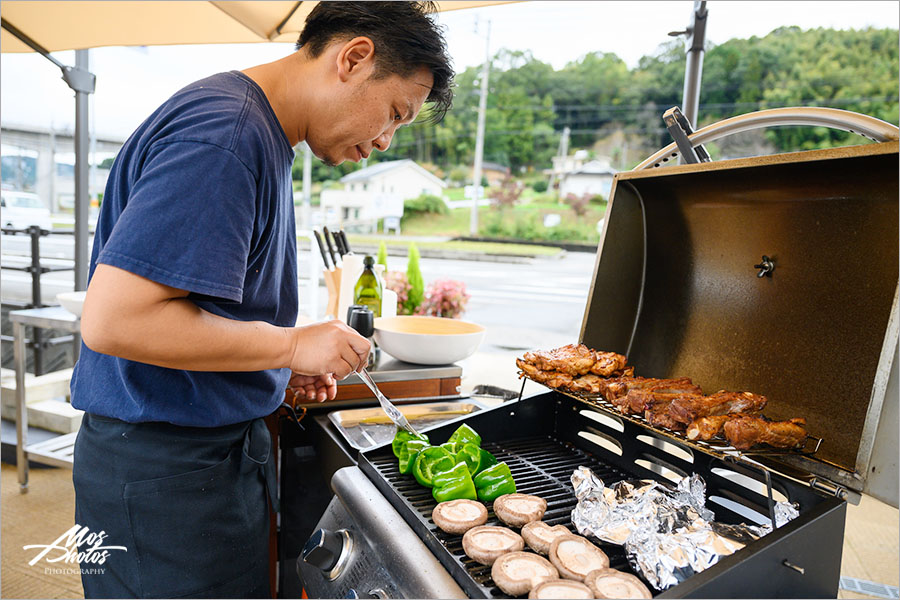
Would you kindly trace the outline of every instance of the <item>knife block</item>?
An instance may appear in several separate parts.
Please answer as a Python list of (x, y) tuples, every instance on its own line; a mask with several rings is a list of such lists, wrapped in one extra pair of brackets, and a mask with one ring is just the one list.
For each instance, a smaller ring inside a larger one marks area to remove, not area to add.
[(326, 318), (337, 318), (338, 314), (338, 304), (340, 284), (341, 274), (341, 267), (330, 269), (325, 269), (323, 273), (328, 295), (328, 299), (325, 312)]

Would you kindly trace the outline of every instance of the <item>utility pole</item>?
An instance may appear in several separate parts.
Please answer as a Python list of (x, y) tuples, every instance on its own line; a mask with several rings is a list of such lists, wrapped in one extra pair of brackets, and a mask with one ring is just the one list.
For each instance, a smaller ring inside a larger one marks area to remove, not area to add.
[(486, 47), (486, 54), (481, 77), (481, 87), (478, 116), (475, 155), (473, 173), (473, 201), (470, 222), (470, 236), (476, 236), (478, 231), (478, 206), (480, 195), (482, 172), (482, 163), (484, 143), (485, 118), (488, 90), (488, 81), (491, 58), (490, 53), (490, 28), (491, 24), (490, 19), (487, 24)]
[(677, 35), (686, 34), (686, 64), (683, 93), (682, 112), (693, 128), (697, 129), (700, 88), (704, 55), (704, 47), (708, 10), (704, 0), (695, 0), (690, 23), (686, 31), (673, 33)]

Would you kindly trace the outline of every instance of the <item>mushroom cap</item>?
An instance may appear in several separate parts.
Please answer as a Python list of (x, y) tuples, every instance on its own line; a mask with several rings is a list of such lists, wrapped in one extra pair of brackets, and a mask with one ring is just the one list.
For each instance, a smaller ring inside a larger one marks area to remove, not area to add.
[(552, 564), (559, 570), (561, 577), (580, 581), (584, 581), (588, 573), (595, 570), (609, 567), (609, 559), (603, 551), (585, 538), (577, 535), (570, 534), (559, 536), (551, 543), (548, 556)]
[(522, 550), (524, 546), (524, 541), (520, 535), (508, 528), (496, 526), (477, 526), (467, 530), (462, 539), (462, 544), (465, 554), (482, 565), (492, 565), (498, 558), (507, 553)]
[(495, 584), (504, 592), (512, 596), (522, 596), (544, 581), (559, 578), (558, 570), (545, 558), (530, 552), (517, 551), (505, 554), (497, 559), (493, 564), (491, 571), (491, 576)]
[(551, 526), (542, 521), (533, 521), (524, 525), (521, 530), (521, 535), (528, 546), (535, 551), (543, 555), (547, 555), (551, 544), (554, 539), (561, 535), (571, 534), (570, 530), (564, 525), (559, 525)]
[(533, 599), (594, 599), (593, 591), (586, 585), (580, 582), (566, 579), (553, 579), (541, 583), (534, 587), (529, 593), (528, 598)]
[(585, 577), (585, 584), (589, 587), (596, 598), (603, 599), (614, 599), (635, 598), (648, 599), (652, 598), (652, 593), (639, 578), (631, 574), (609, 568), (593, 570)]
[(530, 522), (541, 520), (547, 508), (547, 502), (542, 498), (531, 495), (514, 493), (501, 496), (494, 500), (493, 509), (498, 519), (510, 526), (521, 527)]
[(459, 499), (438, 503), (432, 511), (432, 518), (436, 526), (447, 533), (456, 534), (462, 534), (474, 527), (486, 523), (488, 516), (487, 509), (482, 503), (467, 499)]

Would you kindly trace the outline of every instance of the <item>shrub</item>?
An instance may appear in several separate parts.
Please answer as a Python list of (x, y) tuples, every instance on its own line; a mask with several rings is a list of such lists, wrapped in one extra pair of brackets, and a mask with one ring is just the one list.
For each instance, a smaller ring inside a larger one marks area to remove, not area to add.
[(452, 168), (449, 173), (448, 177), (451, 183), (458, 186), (464, 185), (469, 177), (471, 170), (469, 167), (460, 165)]
[(582, 217), (586, 214), (588, 206), (590, 202), (590, 196), (586, 194), (579, 196), (570, 193), (566, 195), (565, 200), (564, 198), (565, 203), (569, 205), (578, 217)]
[(406, 273), (399, 271), (386, 271), (384, 278), (384, 285), (390, 290), (394, 291), (397, 295), (397, 315), (408, 315), (412, 313), (407, 310), (408, 300), (408, 296), (410, 288)]
[(437, 196), (427, 194), (423, 194), (414, 199), (404, 201), (404, 212), (403, 219), (414, 216), (431, 213), (436, 214), (448, 214), (449, 210), (443, 200)]
[(419, 261), (420, 255), (415, 243), (410, 243), (407, 268), (407, 278), (410, 287), (407, 298), (406, 307), (410, 314), (414, 314), (424, 299), (424, 281), (421, 272)]
[(423, 304), (419, 308), (416, 314), (449, 318), (460, 318), (465, 311), (470, 296), (466, 291), (464, 282), (450, 279), (440, 279), (433, 282), (429, 285)]
[(548, 184), (546, 180), (538, 180), (532, 183), (532, 187), (534, 191), (538, 193), (542, 193), (546, 192), (548, 188)]

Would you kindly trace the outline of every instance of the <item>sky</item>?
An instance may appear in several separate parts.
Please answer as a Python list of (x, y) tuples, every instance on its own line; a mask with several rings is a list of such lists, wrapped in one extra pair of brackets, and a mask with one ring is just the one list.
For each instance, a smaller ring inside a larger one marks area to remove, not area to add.
[[(642, 56), (650, 54), (669, 39), (668, 32), (684, 30), (692, 18), (692, 0), (642, 1), (530, 1), (442, 13), (437, 18), (446, 28), (445, 35), (457, 72), (484, 62), (488, 40), (491, 54), (502, 48), (531, 51), (534, 57), (558, 69), (590, 52), (614, 52), (632, 69)], [(91, 99), (90, 130), (99, 137), (123, 140), (160, 104), (183, 85), (217, 72), (243, 68), (275, 60), (293, 51), (293, 44), (232, 44), (228, 45), (99, 48), (91, 50), (91, 70), (97, 77), (96, 90)], [(820, 27), (843, 29), (897, 27), (900, 22), (900, 3), (888, 0), (763, 1), (712, 0), (708, 1), (707, 41), (717, 45), (733, 38), (763, 37), (779, 26), (796, 25), (804, 29)], [(0, 119), (5, 124), (18, 124), (72, 131), (74, 127), (74, 94), (60, 78), (60, 70), (38, 54), (1, 54), (0, 59)], [(74, 52), (53, 53), (63, 64), (74, 65)]]

